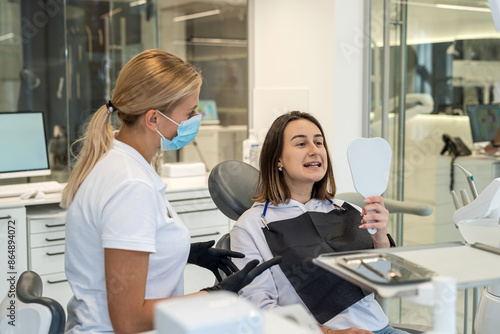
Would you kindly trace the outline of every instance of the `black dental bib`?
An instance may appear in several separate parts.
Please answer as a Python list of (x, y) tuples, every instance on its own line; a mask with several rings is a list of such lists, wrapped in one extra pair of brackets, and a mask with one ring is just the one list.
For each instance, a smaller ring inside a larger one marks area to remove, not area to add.
[(358, 228), (361, 221), (360, 212), (346, 202), (342, 206), (343, 210), (333, 210), (327, 213), (315, 212), (306, 212), (296, 218), (272, 222), (262, 229), (273, 256), (282, 256), (281, 269), (296, 291), (299, 296), (319, 323), (323, 324), (363, 298), (369, 293), (337, 276), (313, 264), (312, 259), (323, 253), (328, 253), (373, 248), (372, 240), (367, 230)]

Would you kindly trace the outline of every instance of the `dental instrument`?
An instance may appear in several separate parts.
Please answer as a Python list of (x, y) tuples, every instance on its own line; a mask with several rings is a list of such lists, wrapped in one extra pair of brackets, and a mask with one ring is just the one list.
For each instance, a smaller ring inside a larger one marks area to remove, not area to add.
[[(480, 242), (484, 244), (483, 248), (488, 247), (494, 247), (490, 252), (495, 250), (500, 254), (500, 227), (499, 223), (500, 213), (500, 178), (496, 178), (469, 204), (457, 210), (453, 215), (453, 220), (466, 242), (471, 244)], [(496, 334), (500, 325), (500, 319), (497, 314), (500, 314), (500, 284), (489, 284), (483, 291), (475, 318), (474, 325), (475, 333), (480, 334)]]
[(456, 166), (460, 168), (464, 173), (466, 175), (467, 181), (469, 185), (473, 198), (476, 199), (478, 196), (477, 188), (476, 188), (473, 175), (467, 170), (465, 168), (458, 164), (454, 164), (454, 166)]
[(461, 199), (462, 197), (462, 202), (464, 206), (470, 204), (470, 202), (467, 192), (466, 193), (465, 189), (461, 189), (460, 191)]
[(462, 207), (462, 205), (455, 191), (453, 190), (450, 192), (452, 197), (455, 208), (456, 209), (458, 209)]

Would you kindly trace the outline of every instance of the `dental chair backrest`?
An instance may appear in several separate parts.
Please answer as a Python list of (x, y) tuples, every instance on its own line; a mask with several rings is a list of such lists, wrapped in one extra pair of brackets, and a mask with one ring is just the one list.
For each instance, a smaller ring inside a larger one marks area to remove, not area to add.
[[(255, 193), (259, 173), (257, 169), (250, 165), (240, 161), (230, 160), (219, 163), (213, 168), (209, 176), (208, 183), (209, 192), (214, 202), (221, 212), (229, 218), (235, 220), (254, 204), (252, 198)], [(402, 213), (423, 216), (429, 216), (433, 211), (432, 206), (416, 202), (384, 199), (385, 207), (392, 213)], [(363, 197), (357, 193), (345, 193), (337, 194), (336, 197), (361, 207), (364, 207)]]
[(50, 298), (42, 297), (43, 291), (43, 286), (42, 281), (39, 275), (32, 271), (26, 271), (21, 274), (18, 280), (15, 288), (15, 292), (10, 293), (14, 290), (12, 286), (5, 297), (0, 303), (0, 334), (60, 334), (64, 333), (65, 321), (65, 313), (63, 307), (56, 301)]
[(229, 218), (236, 221), (243, 213), (253, 205), (252, 198), (255, 192), (258, 178), (258, 170), (252, 166), (240, 161), (230, 160), (218, 164), (212, 170), (209, 176), (208, 183), (209, 192), (214, 202), (220, 211)]

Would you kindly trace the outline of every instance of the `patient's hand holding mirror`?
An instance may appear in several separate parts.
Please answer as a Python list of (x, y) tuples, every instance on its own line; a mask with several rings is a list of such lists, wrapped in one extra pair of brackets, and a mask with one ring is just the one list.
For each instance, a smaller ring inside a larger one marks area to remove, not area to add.
[[(353, 141), (348, 148), (347, 154), (353, 180), (356, 191), (364, 197), (368, 197), (381, 195), (386, 190), (389, 176), (392, 152), (389, 143), (383, 139), (378, 137), (376, 138), (359, 138)], [(367, 230), (371, 234), (375, 234), (377, 229), (372, 228)]]

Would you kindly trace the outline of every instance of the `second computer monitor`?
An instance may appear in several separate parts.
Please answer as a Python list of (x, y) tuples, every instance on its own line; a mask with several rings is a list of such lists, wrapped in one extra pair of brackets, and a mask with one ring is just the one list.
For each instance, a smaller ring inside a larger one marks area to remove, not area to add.
[(204, 124), (219, 124), (220, 122), (218, 114), (217, 107), (215, 100), (205, 99), (200, 99), (196, 111), (202, 115), (202, 118), (201, 123)]
[(495, 135), (497, 131), (500, 127), (500, 105), (467, 105), (467, 113), (469, 117), (472, 136), (474, 143), (483, 142), (487, 142), (491, 140)]

